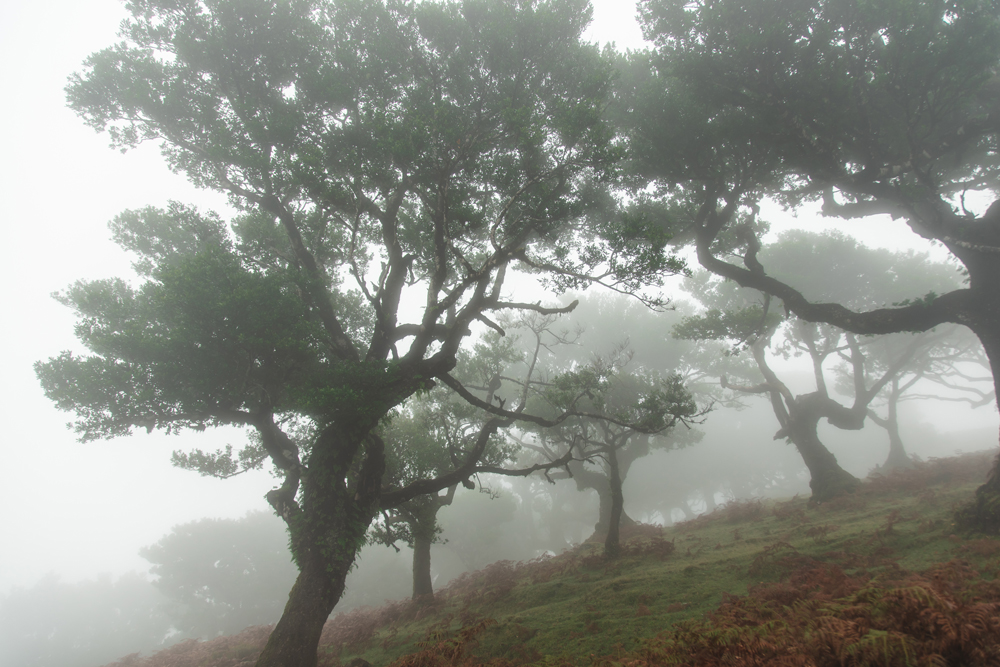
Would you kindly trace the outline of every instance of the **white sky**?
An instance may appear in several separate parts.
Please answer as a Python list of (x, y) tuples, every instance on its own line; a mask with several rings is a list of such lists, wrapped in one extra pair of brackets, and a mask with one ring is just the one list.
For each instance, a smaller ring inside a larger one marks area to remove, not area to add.
[[(12, 586), (31, 586), (48, 571), (72, 580), (147, 567), (136, 550), (161, 538), (173, 525), (206, 517), (237, 517), (252, 509), (267, 509), (262, 496), (273, 484), (266, 472), (219, 482), (169, 466), (171, 450), (196, 446), (208, 449), (241, 442), (242, 435), (219, 433), (169, 438), (146, 434), (116, 441), (79, 444), (65, 426), (71, 415), (58, 412), (41, 392), (31, 365), (67, 349), (80, 350), (72, 334), (73, 316), (48, 296), (75, 281), (129, 274), (129, 259), (110, 241), (106, 223), (121, 210), (149, 205), (164, 206), (170, 198), (222, 210), (225, 198), (198, 191), (164, 166), (154, 145), (123, 155), (107, 148), (108, 139), (91, 131), (65, 105), (63, 89), (67, 78), (89, 53), (113, 44), (125, 8), (116, 0), (54, 0), (40, 4), (9, 0), (0, 4), (0, 86), (6, 102), (0, 107), (2, 161), (0, 165), (0, 232), (7, 255), (0, 267), (3, 321), (0, 338), (8, 356), (2, 361), (0, 471), (0, 596)], [(629, 3), (597, 0), (591, 38), (601, 42), (614, 41), (621, 47), (641, 47), (641, 37)], [(868, 244), (910, 248), (917, 238), (900, 223), (861, 236)]]

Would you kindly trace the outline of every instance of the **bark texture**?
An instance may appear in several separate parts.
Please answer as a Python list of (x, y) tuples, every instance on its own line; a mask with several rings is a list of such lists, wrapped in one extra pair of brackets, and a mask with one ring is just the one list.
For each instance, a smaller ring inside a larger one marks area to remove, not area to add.
[(338, 568), (316, 571), (312, 567), (302, 569), (291, 591), (284, 612), (271, 634), (257, 662), (257, 667), (315, 667), (318, 661), (317, 650), (324, 625), (343, 593), (345, 580), (350, 567), (349, 563)]
[(823, 502), (854, 491), (862, 481), (839, 466), (836, 456), (820, 441), (817, 429), (822, 415), (807, 409), (798, 414), (791, 414), (786, 428), (787, 436), (798, 451), (809, 470), (809, 488), (813, 491), (812, 498), (815, 502)]
[(422, 534), (418, 534), (414, 536), (412, 569), (413, 577), (412, 600), (433, 599), (433, 589), (431, 573), (431, 552), (432, 538)]
[(622, 481), (620, 473), (617, 451), (613, 448), (607, 453), (608, 463), (608, 474), (607, 479), (610, 490), (611, 504), (608, 530), (604, 550), (605, 557), (612, 559), (617, 558), (621, 554), (620, 537), (620, 525), (623, 512), (623, 498)]
[(350, 430), (334, 425), (328, 426), (315, 441), (306, 471), (302, 477), (302, 492), (299, 501), (284, 499), (279, 509), (289, 528), (291, 549), (300, 573), (292, 590), (282, 616), (272, 632), (255, 667), (316, 667), (319, 639), (326, 621), (343, 594), (346, 579), (378, 507), (380, 483), (385, 467), (384, 446), (381, 440), (369, 432), (369, 424), (363, 424)]
[[(979, 306), (968, 325), (979, 337), (990, 363), (996, 395), (1000, 401), (1000, 294), (996, 286), (1000, 284), (1000, 257), (992, 256), (987, 266), (980, 266), (976, 272), (978, 280), (970, 267), (971, 286), (977, 293)], [(998, 453), (986, 482), (978, 488), (972, 501), (956, 513), (956, 523), (967, 530), (1000, 536), (1000, 451)]]

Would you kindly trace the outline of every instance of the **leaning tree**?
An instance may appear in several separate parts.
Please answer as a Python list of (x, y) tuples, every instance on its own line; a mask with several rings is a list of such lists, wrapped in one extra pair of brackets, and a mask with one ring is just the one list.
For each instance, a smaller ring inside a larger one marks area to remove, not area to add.
[[(655, 181), (674, 205), (675, 221), (685, 219), (702, 265), (716, 274), (777, 297), (801, 319), (827, 323), (864, 335), (926, 330), (946, 322), (965, 324), (978, 335), (990, 360), (995, 383), (1000, 382), (1000, 261), (1000, 202), (987, 203), (997, 195), (1000, 170), (997, 141), (1000, 119), (1000, 5), (994, 0), (888, 0), (880, 3), (849, 0), (642, 0), (639, 19), (654, 48), (623, 63), (622, 118), (627, 121), (640, 182)], [(811, 301), (795, 284), (771, 276), (759, 257), (758, 203), (769, 195), (791, 207), (816, 201), (825, 216), (877, 226), (889, 216), (903, 219), (915, 234), (945, 246), (967, 271), (967, 285), (941, 294), (913, 294), (908, 303), (855, 310), (842, 304)], [(994, 531), (1000, 529), (1000, 458), (966, 515), (972, 524)]]
[[(64, 353), (36, 367), (46, 393), (61, 408), (76, 413), (76, 429), (83, 441), (127, 435), (137, 427), (173, 432), (227, 425), (246, 427), (253, 436), (243, 452), (192, 453), (183, 462), (212, 475), (270, 462), (284, 479), (266, 498), (286, 523), (299, 577), (257, 665), (315, 666), (319, 636), (376, 512), (467, 479), (495, 429), (525, 415), (522, 406), (498, 407), (487, 393), (468, 390), (450, 375), (458, 352), (479, 323), (495, 327), (496, 311), (546, 309), (511, 299), (505, 281), (514, 262), (583, 279), (588, 267), (602, 262), (620, 271), (601, 280), (643, 280), (615, 259), (621, 247), (590, 238), (583, 258), (577, 252), (580, 225), (611, 202), (605, 187), (621, 153), (601, 116), (611, 87), (612, 67), (598, 49), (579, 38), (591, 15), (586, 0), (469, 0), (455, 3), (335, 0), (133, 0), (118, 44), (90, 56), (66, 87), (70, 106), (121, 150), (156, 141), (169, 165), (201, 187), (225, 193), (240, 215), (229, 223), (180, 205), (124, 213), (112, 224), (118, 244), (137, 255), (138, 283), (110, 279), (73, 285), (60, 298), (80, 316), (76, 332), (91, 354)], [(441, 382), (493, 414), (458, 467), (445, 475), (382, 491), (386, 449), (377, 429), (396, 406)]]

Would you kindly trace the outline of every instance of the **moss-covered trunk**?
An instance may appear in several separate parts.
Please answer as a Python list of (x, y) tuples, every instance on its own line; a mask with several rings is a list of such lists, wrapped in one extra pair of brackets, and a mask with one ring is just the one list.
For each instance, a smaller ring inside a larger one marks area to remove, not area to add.
[(257, 667), (316, 667), (318, 658), (317, 651), (324, 625), (343, 593), (345, 580), (351, 563), (342, 563), (326, 569), (309, 566), (301, 569), (282, 615), (271, 634), (265, 647), (257, 662)]
[[(990, 363), (994, 383), (995, 397), (1000, 401), (1000, 292), (996, 292), (996, 273), (1000, 273), (1000, 269), (993, 267), (992, 284), (984, 291), (981, 286), (976, 285), (976, 278), (970, 266), (970, 275), (973, 279), (973, 288), (978, 297), (975, 319), (969, 325), (980, 339)], [(976, 490), (975, 496), (971, 503), (959, 509), (956, 517), (957, 523), (966, 529), (993, 535), (1000, 535), (1000, 452), (998, 452), (986, 482)]]
[(412, 600), (429, 600), (433, 598), (433, 590), (431, 574), (431, 548), (433, 537), (420, 533), (414, 534), (412, 570), (413, 577)]
[(607, 535), (605, 541), (604, 555), (608, 558), (616, 558), (621, 554), (620, 539), (620, 526), (623, 513), (623, 495), (622, 482), (616, 448), (612, 447), (608, 452), (608, 481), (611, 504)]
[(284, 516), (289, 529), (291, 550), (300, 572), (282, 615), (257, 662), (255, 667), (316, 667), (318, 645), (324, 624), (343, 594), (346, 578), (355, 560), (378, 506), (381, 479), (385, 468), (384, 444), (365, 427), (355, 427), (349, 430), (333, 425), (327, 427), (315, 441), (302, 482), (301, 497), (297, 505)]

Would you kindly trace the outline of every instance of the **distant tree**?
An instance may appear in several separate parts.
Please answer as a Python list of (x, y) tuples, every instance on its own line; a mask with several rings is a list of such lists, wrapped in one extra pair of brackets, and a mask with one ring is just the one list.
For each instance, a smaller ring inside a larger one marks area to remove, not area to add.
[[(711, 280), (694, 289), (709, 310), (700, 316), (690, 318), (674, 329), (677, 337), (724, 340), (748, 347), (757, 367), (755, 376), (745, 376), (741, 382), (722, 376), (722, 384), (737, 391), (767, 396), (781, 428), (774, 439), (787, 438), (796, 446), (810, 472), (813, 498), (822, 501), (853, 489), (859, 481), (841, 467), (832, 453), (821, 442), (816, 428), (822, 418), (840, 429), (861, 430), (874, 398), (928, 349), (927, 337), (908, 337), (895, 351), (890, 361), (871, 373), (876, 367), (866, 363), (864, 348), (873, 341), (860, 342), (857, 337), (834, 327), (787, 318), (772, 308), (769, 296)], [(861, 303), (876, 298), (891, 298), (902, 289), (911, 289), (915, 283), (934, 288), (955, 278), (950, 267), (932, 264), (922, 255), (893, 256), (888, 252), (870, 250), (839, 234), (821, 235), (794, 232), (783, 235), (777, 243), (761, 250), (779, 276), (810, 272), (813, 277), (837, 273), (837, 280), (827, 284), (815, 278), (803, 277), (815, 298), (836, 298), (848, 303)], [(781, 331), (780, 354), (805, 355), (811, 364), (816, 391), (796, 396), (779, 377), (766, 357), (774, 335)], [(854, 401), (847, 407), (832, 397), (829, 386), (830, 360), (845, 359), (842, 375), (850, 380)]]
[[(639, 19), (654, 49), (623, 62), (621, 117), (630, 129), (637, 188), (666, 196), (673, 216), (668, 226), (687, 225), (701, 264), (713, 273), (780, 299), (788, 310), (804, 320), (827, 323), (858, 334), (883, 334), (927, 330), (948, 322), (966, 325), (980, 338), (992, 368), (995, 387), (1000, 381), (1000, 291), (996, 290), (1000, 239), (1000, 201), (996, 201), (1000, 179), (997, 140), (1000, 124), (1000, 8), (995, 1), (963, 0), (940, 2), (905, 0), (861, 3), (854, 0), (642, 0)], [(816, 301), (794, 281), (776, 277), (759, 255), (758, 202), (769, 195), (794, 208), (808, 202), (821, 203), (824, 216), (846, 220), (870, 220), (874, 226), (887, 215), (905, 220), (915, 234), (942, 244), (961, 264), (969, 278), (967, 285), (936, 294), (912, 292), (908, 299), (855, 308), (844, 303)], [(1000, 455), (988, 479), (962, 517), (965, 524), (994, 532), (1000, 529)]]
[[(530, 325), (531, 335), (523, 336), (523, 344), (545, 352), (538, 357), (548, 375), (554, 377), (567, 368), (584, 368), (614, 376), (615, 389), (604, 399), (619, 409), (659, 381), (668, 378), (690, 398), (690, 387), (701, 379), (699, 372), (684, 363), (683, 358), (693, 345), (669, 338), (669, 325), (680, 317), (673, 304), (653, 308), (632, 296), (602, 293), (579, 296), (579, 304), (572, 314), (556, 322), (537, 317)], [(613, 424), (599, 424), (593, 420), (569, 420), (554, 428), (527, 429), (521, 441), (531, 460), (554, 460), (573, 446), (579, 451), (564, 469), (545, 473), (550, 480), (572, 479), (579, 491), (594, 490), (598, 494), (599, 508), (594, 534), (615, 540), (613, 526), (634, 522), (616, 501), (633, 463), (655, 451), (666, 450), (697, 442), (700, 433), (693, 428), (696, 410), (689, 413), (676, 412), (686, 423), (685, 428), (670, 428), (661, 433), (645, 433)], [(560, 536), (559, 518), (545, 513), (545, 521), (557, 547), (565, 547), (565, 538)], [(549, 485), (551, 512), (562, 515), (560, 485)], [(610, 354), (602, 359), (596, 351), (605, 351)], [(698, 398), (712, 399), (702, 390)], [(595, 400), (592, 391), (587, 400)]]
[[(581, 347), (582, 328), (573, 333), (557, 330), (553, 318), (535, 317), (527, 325), (531, 335), (525, 335), (526, 344), (533, 348), (532, 358), (545, 365), (545, 370), (532, 390), (537, 412), (553, 411), (558, 415), (573, 406), (583, 406), (588, 413), (617, 416), (615, 423), (585, 415), (571, 417), (556, 424), (528, 430), (519, 439), (522, 447), (535, 452), (542, 461), (560, 460), (572, 451), (573, 459), (566, 464), (566, 473), (546, 474), (550, 479), (574, 477), (580, 489), (594, 488), (601, 499), (597, 532), (605, 536), (605, 555), (613, 559), (620, 553), (619, 533), (624, 510), (623, 481), (631, 464), (657, 446), (664, 448), (675, 446), (679, 441), (667, 439), (667, 433), (677, 424), (695, 420), (702, 414), (679, 374), (661, 374), (653, 369), (630, 365), (634, 355), (624, 342), (619, 343), (605, 358), (591, 353), (587, 364), (575, 359), (580, 349), (593, 350), (590, 344)], [(596, 328), (607, 330), (607, 323), (621, 327), (623, 320), (611, 317), (605, 311), (606, 322)]]
[[(897, 364), (901, 354), (907, 354), (913, 346), (917, 346), (898, 374), (894, 375), (877, 400), (885, 406), (886, 413), (884, 417), (876, 411), (874, 405), (868, 409), (868, 417), (887, 432), (890, 444), (887, 458), (880, 468), (886, 470), (910, 467), (914, 463), (907, 453), (900, 432), (898, 410), (901, 402), (920, 400), (963, 402), (974, 408), (995, 403), (988, 363), (979, 340), (965, 327), (954, 325), (942, 325), (926, 332), (915, 334), (891, 334), (878, 337), (864, 347), (865, 371), (868, 375), (878, 375)], [(853, 396), (854, 385), (850, 378), (853, 373), (843, 364), (839, 369), (837, 388), (842, 394)]]
[(90, 667), (110, 662), (128, 654), (158, 650), (186, 636), (172, 633), (171, 620), (163, 609), (166, 599), (142, 574), (130, 573), (114, 579), (107, 575), (77, 583), (62, 582), (54, 575), (47, 576), (30, 588), (16, 587), (0, 599), (0, 661), (6, 667)]
[[(587, 218), (614, 204), (607, 187), (622, 153), (602, 116), (611, 92), (611, 61), (580, 37), (592, 14), (586, 0), (467, 0), (451, 3), (230, 0), (215, 2), (151, 0), (131, 3), (119, 44), (92, 55), (66, 88), (70, 106), (121, 149), (156, 140), (170, 166), (200, 186), (227, 194), (241, 215), (230, 224), (179, 205), (122, 214), (112, 226), (118, 244), (137, 254), (138, 286), (117, 279), (77, 284), (61, 297), (81, 318), (77, 332), (91, 355), (63, 354), (36, 367), (46, 393), (60, 408), (74, 412), (82, 440), (128, 435), (137, 427), (174, 432), (223, 425), (247, 426), (255, 438), (243, 452), (195, 453), (179, 461), (206, 474), (223, 476), (270, 461), (284, 478), (267, 500), (286, 522), (299, 575), (284, 612), (257, 664), (261, 667), (313, 667), (324, 622), (343, 593), (345, 580), (377, 512), (452, 486), (474, 468), (493, 432), (516, 419), (529, 419), (522, 406), (497, 407), (449, 375), (476, 322), (490, 324), (498, 311), (551, 311), (505, 297), (506, 278), (516, 263), (578, 281), (641, 286), (680, 264), (654, 255), (643, 265), (618, 261), (622, 246), (585, 231)], [(458, 470), (383, 493), (385, 448), (378, 425), (409, 397), (442, 382), (493, 414)]]
[[(628, 355), (614, 354), (607, 358), (595, 358), (588, 368), (561, 374), (553, 379), (553, 388), (544, 395), (555, 407), (564, 407), (570, 396), (575, 397), (583, 387), (593, 412), (617, 414), (622, 422), (640, 424), (640, 429), (586, 417), (575, 417), (538, 433), (538, 449), (551, 459), (558, 458), (557, 451), (573, 450), (580, 461), (577, 469), (585, 478), (578, 482), (579, 487), (596, 489), (602, 498), (601, 516), (596, 527), (605, 537), (604, 555), (610, 559), (620, 556), (620, 528), (624, 511), (623, 481), (633, 461), (650, 453), (650, 438), (659, 438), (664, 449), (678, 444), (665, 438), (667, 432), (679, 423), (698, 418), (701, 413), (679, 375), (663, 377), (627, 367)], [(585, 462), (597, 468), (600, 477), (589, 475)]]
[(297, 572), (287, 546), (287, 534), (284, 524), (269, 513), (252, 512), (240, 519), (205, 519), (176, 526), (156, 543), (140, 550), (140, 555), (152, 564), (151, 571), (155, 578), (154, 584), (169, 602), (166, 608), (174, 626), (187, 636), (206, 638), (237, 633), (249, 626), (275, 623), (280, 617), (287, 597), (287, 591), (295, 581)]
[[(384, 485), (388, 487), (403, 487), (417, 480), (433, 478), (446, 474), (459, 466), (475, 445), (489, 414), (470, 405), (447, 390), (436, 389), (409, 401), (403, 414), (397, 415), (381, 429), (381, 436), (386, 443), (387, 461)], [(440, 530), (437, 520), (438, 511), (452, 503), (459, 483), (468, 488), (476, 488), (470, 476), (447, 487), (444, 493), (437, 492), (417, 496), (385, 511), (382, 521), (373, 525), (372, 533), (374, 540), (394, 545), (397, 540), (406, 543), (413, 551), (413, 600), (426, 600), (433, 597), (431, 570), (431, 545), (437, 540)], [(494, 334), (487, 341), (476, 345), (482, 357), (490, 356), (495, 363), (480, 369), (488, 375), (477, 382), (485, 387), (493, 383), (487, 397), (491, 402), (500, 386), (499, 375), (505, 368), (503, 351), (510, 348), (510, 344)], [(493, 434), (479, 458), (477, 468), (483, 466), (500, 467), (511, 459), (515, 447), (500, 434)]]

